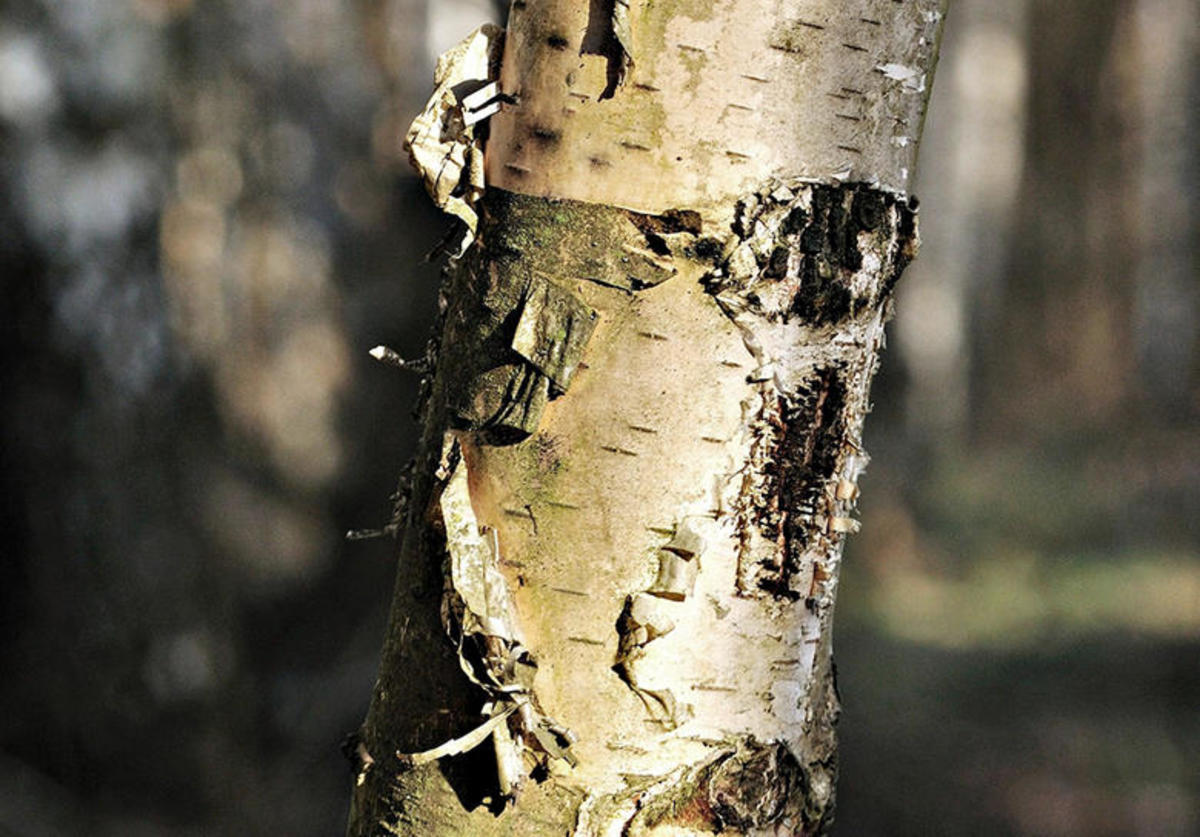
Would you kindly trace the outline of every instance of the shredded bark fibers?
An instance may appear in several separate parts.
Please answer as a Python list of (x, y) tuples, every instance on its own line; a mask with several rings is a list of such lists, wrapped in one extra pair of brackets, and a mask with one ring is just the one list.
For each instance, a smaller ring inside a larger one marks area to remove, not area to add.
[(802, 592), (792, 589), (791, 581), (802, 569), (803, 556), (811, 543), (814, 515), (827, 484), (839, 467), (843, 450), (844, 422), (843, 408), (847, 394), (841, 371), (835, 366), (818, 369), (807, 388), (795, 394), (792, 404), (783, 407), (770, 459), (776, 466), (763, 474), (768, 483), (767, 493), (771, 500), (754, 521), (768, 539), (786, 544), (780, 555), (782, 564), (765, 564), (758, 567), (757, 582), (761, 590), (790, 599), (800, 598)]

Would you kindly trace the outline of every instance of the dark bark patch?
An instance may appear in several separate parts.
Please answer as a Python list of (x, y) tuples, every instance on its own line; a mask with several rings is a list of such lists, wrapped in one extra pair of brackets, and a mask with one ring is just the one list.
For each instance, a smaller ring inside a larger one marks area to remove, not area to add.
[(781, 227), (781, 231), (784, 235), (791, 236), (799, 232), (804, 228), (808, 218), (808, 213), (801, 207), (798, 206), (791, 209), (785, 217)]
[(789, 251), (786, 247), (778, 246), (771, 253), (762, 267), (762, 277), (770, 279), (782, 279), (786, 275), (789, 259)]
[(827, 485), (842, 464), (845, 430), (844, 409), (848, 392), (842, 370), (834, 365), (816, 371), (806, 384), (770, 423), (763, 442), (770, 447), (763, 458), (769, 464), (758, 477), (767, 484), (761, 494), (766, 496), (768, 502), (752, 510), (749, 524), (757, 526), (767, 541), (782, 544), (783, 548), (775, 551), (757, 567), (749, 568), (757, 588), (777, 597), (795, 601), (805, 597), (808, 591), (795, 589), (794, 580), (801, 573), (806, 550), (812, 545), (817, 529), (814, 519), (821, 507)]
[[(581, 202), (521, 195), (491, 188), (481, 201), (481, 242), (489, 252), (517, 270), (576, 280), (582, 279), (630, 291), (656, 285), (676, 274), (674, 266), (651, 249), (635, 219), (639, 215), (619, 208)], [(663, 221), (664, 229), (669, 228), (669, 221)]]
[(907, 203), (899, 205), (898, 241), (892, 262), (892, 269), (881, 286), (881, 299), (889, 299), (907, 266), (916, 258), (919, 248), (919, 239), (917, 215), (918, 200), (913, 196)]
[(862, 229), (873, 230), (882, 222), (886, 206), (885, 198), (881, 193), (871, 190), (856, 191), (853, 200), (853, 208), (855, 220)]
[(669, 246), (663, 237), (655, 233), (646, 233), (645, 236), (648, 249), (655, 254), (661, 256), (669, 256), (672, 254)]
[[(790, 296), (771, 293), (773, 299), (790, 299), (790, 305), (768, 311), (755, 306), (754, 310), (774, 321), (794, 319), (813, 327), (837, 326), (885, 303), (904, 268), (916, 253), (916, 227), (914, 203), (864, 184), (811, 185), (809, 204), (782, 205), (772, 192), (750, 196), (739, 202), (730, 230), (742, 243), (762, 234), (761, 220), (773, 231), (771, 241), (754, 241), (757, 270), (750, 276), (726, 275), (707, 284), (714, 293), (740, 292), (747, 301), (767, 296), (755, 293), (755, 286), (765, 282), (789, 282)], [(869, 250), (881, 259), (882, 278), (863, 277), (864, 256)]]
[[(583, 202), (542, 198), (489, 189), (480, 203), (480, 226), (475, 246), (458, 263), (452, 279), (454, 304), (447, 313), (442, 400), (453, 428), (476, 431), (478, 442), (495, 445), (520, 443), (536, 430), (547, 402), (564, 394), (579, 367), (598, 315), (576, 295), (581, 280), (633, 292), (660, 284), (676, 274), (673, 249), (685, 250), (700, 222), (697, 212), (674, 210), (652, 216)], [(559, 134), (546, 126), (532, 128), (532, 139), (552, 144)]]
[(711, 237), (706, 237), (696, 240), (691, 249), (693, 255), (698, 259), (702, 261), (715, 263), (720, 259), (724, 252), (724, 246), (722, 242), (715, 238)]
[(707, 789), (708, 801), (720, 827), (729, 827), (744, 830), (768, 826), (778, 822), (790, 797), (804, 786), (803, 776), (800, 766), (784, 744), (758, 745), (752, 742), (740, 752), (718, 765), (709, 779)]
[(628, 211), (629, 220), (644, 234), (650, 232), (660, 234), (689, 233), (696, 235), (700, 235), (702, 231), (702, 222), (700, 214), (694, 210), (671, 209), (659, 214), (653, 215)]
[(831, 264), (819, 255), (813, 255), (803, 260), (800, 275), (800, 286), (793, 299), (791, 313), (816, 326), (840, 323), (856, 313), (856, 301), (849, 287), (838, 279)]
[(437, 769), (442, 773), (464, 811), (471, 811), (484, 806), (492, 814), (498, 816), (506, 809), (509, 800), (502, 794), (497, 776), (495, 755), (491, 747), (480, 746), (463, 753), (439, 759), (436, 763)]
[(856, 299), (848, 283), (853, 273), (861, 269), (863, 261), (858, 242), (858, 234), (861, 228), (850, 208), (856, 192), (842, 188), (819, 187), (813, 193), (812, 214), (799, 236), (799, 248), (804, 255), (800, 275), (801, 280), (793, 301), (792, 313), (807, 322), (817, 325), (835, 324), (852, 316), (871, 301)]
[(717, 757), (680, 781), (671, 792), (651, 802), (635, 819), (636, 825), (650, 827), (672, 826), (698, 833), (783, 833), (799, 835), (817, 833), (825, 812), (810, 811), (805, 803), (809, 781), (804, 768), (783, 742), (764, 742), (749, 737), (738, 742), (735, 749)]
[[(822, 186), (814, 187), (810, 214), (796, 207), (786, 216), (780, 230), (802, 254), (798, 283), (789, 315), (816, 326), (838, 324), (880, 304), (887, 299), (900, 275), (915, 253), (915, 215), (911, 204), (862, 183), (836, 187)], [(869, 286), (879, 288), (875, 293), (855, 294), (851, 280), (863, 268), (864, 232), (869, 246), (893, 238), (900, 242), (899, 250), (894, 252), (883, 281)], [(764, 273), (764, 278), (777, 278), (774, 274)]]

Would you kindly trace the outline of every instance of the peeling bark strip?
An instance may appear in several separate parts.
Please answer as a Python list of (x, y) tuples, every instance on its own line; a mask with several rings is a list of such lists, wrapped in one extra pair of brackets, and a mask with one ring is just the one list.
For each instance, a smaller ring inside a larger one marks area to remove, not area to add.
[(535, 431), (547, 403), (566, 392), (597, 322), (598, 314), (578, 296), (581, 285), (588, 282), (631, 292), (658, 285), (675, 274), (669, 239), (678, 247), (693, 236), (678, 231), (680, 214), (648, 216), (611, 207), (529, 197), (492, 189), (481, 204), (480, 244), (463, 258), (453, 279), (444, 342), (447, 368), (456, 379), (449, 396), (452, 426), (473, 431), (484, 444), (508, 444), (521, 441)]
[(405, 138), (404, 145), (429, 194), (439, 208), (461, 220), (465, 226), (463, 249), (469, 244), (475, 232), (477, 217), (473, 205), (484, 192), (484, 167), (483, 138), (472, 125), (499, 111), (496, 85), (487, 83), (497, 78), (499, 59), (503, 42), (503, 30), (486, 23), (470, 34), (459, 44), (438, 59), (435, 75), (435, 90), (424, 110), (414, 121)]
[(490, 699), (483, 709), (486, 719), (477, 729), (456, 740), (423, 753), (399, 755), (402, 765), (412, 767), (473, 749), (490, 737), (495, 749), (497, 781), (502, 799), (513, 799), (529, 774), (547, 771), (549, 759), (559, 759), (573, 765), (576, 758), (568, 751), (574, 735), (544, 715), (532, 687), (538, 664), (521, 639), (507, 581), (500, 569), (500, 547), (496, 530), (484, 531), (478, 526), (471, 502), (467, 471), (458, 442), (447, 433), (437, 476), (444, 483), (439, 501), (448, 565), (442, 614), (445, 630), (455, 644), (462, 670)]
[[(915, 204), (905, 196), (936, 53), (943, 0), (653, 0), (522, 0), (514, 2), (498, 81), (444, 103), (433, 116), (473, 131), (449, 134), (448, 161), (477, 159), (485, 134), (487, 191), (452, 165), (447, 170), (477, 221), (475, 241), (447, 270), (422, 403), (423, 436), (407, 496), (391, 618), (370, 713), (349, 749), (356, 771), (350, 835), (571, 835), (575, 837), (823, 834), (833, 821), (838, 706), (830, 624), (844, 537), (857, 529), (858, 478), (868, 462), (860, 439), (895, 282), (916, 251)], [(483, 131), (476, 117), (498, 107)]]

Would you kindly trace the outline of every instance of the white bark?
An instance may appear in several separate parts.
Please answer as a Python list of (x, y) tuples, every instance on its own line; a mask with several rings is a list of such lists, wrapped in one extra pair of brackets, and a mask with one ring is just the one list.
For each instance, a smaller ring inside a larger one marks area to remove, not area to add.
[[(915, 219), (905, 196), (944, 10), (940, 2), (638, 2), (592, 3), (546, 0), (513, 4), (500, 87), (514, 101), (492, 119), (478, 237), (447, 289), (448, 307), (380, 682), (366, 726), (351, 833), (577, 834), (816, 833), (829, 827), (836, 770), (830, 628), (842, 540), (853, 529), (858, 477), (866, 463), (860, 434), (895, 279), (916, 251)], [(420, 767), (410, 755), (452, 739), (475, 743), (481, 723), (493, 730), (492, 745), (460, 756), (499, 816), (463, 803), (471, 782), (455, 776), (452, 758)], [(418, 591), (445, 588), (440, 617)], [(446, 499), (467, 490), (470, 505)]]

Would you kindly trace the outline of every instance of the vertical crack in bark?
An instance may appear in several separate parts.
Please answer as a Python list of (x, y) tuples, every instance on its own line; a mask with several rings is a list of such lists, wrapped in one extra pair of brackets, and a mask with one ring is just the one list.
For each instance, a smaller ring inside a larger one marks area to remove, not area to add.
[(590, 0), (587, 26), (579, 53), (602, 56), (607, 60), (606, 85), (598, 98), (603, 100), (612, 98), (633, 64), (632, 51), (632, 37), (629, 0)]
[[(827, 483), (840, 468), (845, 449), (845, 409), (847, 394), (842, 368), (832, 365), (817, 369), (806, 383), (797, 388), (791, 399), (772, 398), (764, 393), (764, 418), (758, 424), (752, 457), (769, 464), (746, 474), (743, 490), (755, 500), (739, 510), (743, 559), (739, 581), (743, 591), (760, 590), (791, 600), (809, 597), (813, 580), (811, 568), (805, 567), (805, 558), (814, 543), (814, 520), (829, 516), (825, 496)], [(750, 558), (759, 550), (757, 560)]]

